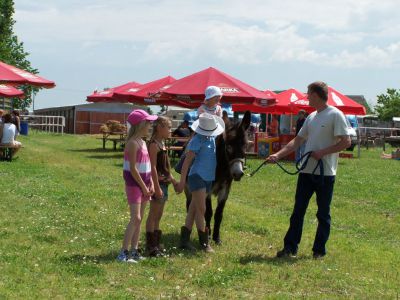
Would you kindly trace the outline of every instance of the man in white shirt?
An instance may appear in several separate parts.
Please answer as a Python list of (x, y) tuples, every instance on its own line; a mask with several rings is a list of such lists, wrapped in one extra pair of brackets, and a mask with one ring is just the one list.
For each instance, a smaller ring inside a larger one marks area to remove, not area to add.
[[(332, 198), (338, 160), (338, 152), (349, 147), (351, 142), (347, 128), (345, 117), (342, 112), (334, 107), (327, 105), (328, 95), (328, 86), (323, 82), (314, 82), (308, 86), (308, 92), (309, 105), (317, 110), (308, 116), (297, 136), (277, 153), (269, 156), (266, 160), (273, 163), (286, 156), (300, 147), (303, 142), (306, 142), (305, 148), (305, 152), (312, 152), (305, 169), (301, 171), (298, 177), (294, 208), (290, 220), (290, 226), (284, 239), (284, 248), (277, 252), (277, 257), (283, 257), (294, 256), (297, 254), (298, 246), (301, 240), (304, 218), (310, 199), (315, 191), (318, 209), (317, 213), (318, 225), (313, 247), (313, 258), (319, 258), (326, 255), (326, 250), (325, 245), (329, 238), (331, 221), (330, 210), (330, 206)], [(319, 160), (322, 160), (324, 174), (320, 174), (320, 169), (316, 167)]]
[(11, 123), (12, 121), (12, 117), (10, 114), (6, 114), (3, 119), (4, 123), (3, 125), (2, 136), (0, 142), (2, 144), (8, 144), (13, 146), (13, 155), (22, 147), (21, 143), (15, 140), (15, 139), (17, 135), (17, 129), (15, 125)]

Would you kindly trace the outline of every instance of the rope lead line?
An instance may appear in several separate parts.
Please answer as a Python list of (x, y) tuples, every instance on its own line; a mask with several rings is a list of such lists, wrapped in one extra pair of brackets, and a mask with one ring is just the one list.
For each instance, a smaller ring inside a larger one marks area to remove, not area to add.
[[(296, 171), (293, 172), (289, 171), (282, 165), (277, 161), (276, 164), (286, 173), (290, 175), (296, 175), (300, 172), (305, 169), (311, 156), (312, 151), (310, 151), (306, 153), (296, 161)], [(319, 166), (320, 172), (319, 179), (321, 184), (323, 184), (324, 172), (323, 163), (321, 158), (320, 160), (318, 160), (316, 165), (312, 173), (313, 177), (318, 175), (314, 174)], [(251, 177), (257, 173), (267, 162), (263, 161), (255, 170), (247, 176)], [(304, 159), (304, 163), (301, 163), (303, 160)]]

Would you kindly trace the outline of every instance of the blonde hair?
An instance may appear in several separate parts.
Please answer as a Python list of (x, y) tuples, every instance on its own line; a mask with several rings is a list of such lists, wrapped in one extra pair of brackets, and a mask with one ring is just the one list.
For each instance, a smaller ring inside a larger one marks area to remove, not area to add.
[(158, 125), (165, 126), (169, 126), (167, 125), (171, 124), (171, 120), (168, 118), (163, 116), (159, 116), (153, 123), (153, 128), (151, 137), (150, 141), (154, 140), (154, 138), (157, 133), (157, 129)]
[(137, 124), (133, 125), (130, 124), (130, 127), (127, 135), (126, 142), (127, 142), (132, 138), (136, 139), (137, 138), (143, 138), (139, 134), (143, 129), (146, 125), (146, 121), (147, 122), (149, 121), (143, 120)]

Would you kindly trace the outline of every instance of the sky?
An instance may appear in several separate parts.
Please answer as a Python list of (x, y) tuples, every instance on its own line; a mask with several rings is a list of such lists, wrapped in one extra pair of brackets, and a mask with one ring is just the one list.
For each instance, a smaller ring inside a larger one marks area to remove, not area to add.
[(282, 90), (294, 87), (304, 92), (308, 84), (320, 79), (345, 94), (364, 95), (369, 103), (376, 104), (376, 96), (386, 92), (386, 88), (400, 88), (400, 11), (397, 0), (357, 0), (316, 1), (312, 0), (249, 0), (245, 1), (233, 0), (122, 0), (118, 1), (92, 0), (15, 0), (15, 33), (23, 43), (33, 67), (38, 69), (41, 76), (56, 82), (57, 88), (39, 91), (35, 99), (35, 109), (85, 103), (86, 97), (96, 89), (116, 86), (132, 81), (143, 83), (169, 75), (179, 78), (212, 66), (260, 89)]

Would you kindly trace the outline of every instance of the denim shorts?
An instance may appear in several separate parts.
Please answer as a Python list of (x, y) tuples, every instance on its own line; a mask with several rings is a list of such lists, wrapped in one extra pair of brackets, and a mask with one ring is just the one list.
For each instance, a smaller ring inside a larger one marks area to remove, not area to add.
[(211, 190), (213, 181), (207, 181), (203, 180), (201, 176), (197, 174), (193, 174), (189, 176), (188, 177), (188, 183), (190, 192), (193, 192), (201, 189), (205, 189), (208, 194)]
[(161, 183), (159, 183), (161, 189), (163, 193), (163, 197), (161, 198), (157, 198), (153, 197), (153, 200), (158, 201), (164, 201), (164, 202), (168, 200), (168, 190), (169, 184)]

